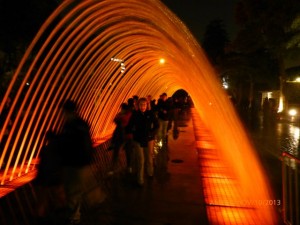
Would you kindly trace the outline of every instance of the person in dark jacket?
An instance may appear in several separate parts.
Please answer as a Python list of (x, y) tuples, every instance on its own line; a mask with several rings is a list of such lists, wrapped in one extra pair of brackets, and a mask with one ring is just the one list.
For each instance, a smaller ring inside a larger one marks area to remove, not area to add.
[(93, 149), (91, 136), (90, 135), (90, 129), (88, 123), (77, 114), (77, 106), (75, 102), (71, 100), (67, 100), (63, 106), (63, 113), (65, 120), (60, 137), (62, 157), (62, 164), (64, 172), (63, 179), (66, 197), (68, 212), (67, 218), (69, 224), (79, 224), (81, 215), (80, 211), (81, 203), (83, 198), (84, 188), (91, 172), (90, 167), (92, 160)]
[(140, 98), (137, 103), (138, 106), (138, 110), (133, 112), (126, 130), (128, 133), (132, 134), (133, 140), (135, 142), (135, 146), (134, 150), (138, 160), (137, 176), (138, 185), (142, 186), (144, 183), (144, 164), (146, 164), (146, 171), (149, 177), (153, 177), (153, 150), (155, 137), (157, 133), (159, 126), (158, 120), (156, 116), (153, 111), (147, 109), (147, 98)]
[(126, 103), (122, 103), (120, 112), (115, 116), (114, 121), (116, 125), (115, 129), (113, 133), (111, 144), (110, 148), (112, 149), (112, 162), (111, 169), (108, 174), (109, 175), (113, 175), (115, 171), (117, 168), (119, 157), (119, 153), (122, 148), (124, 148), (126, 154), (127, 168), (130, 172), (131, 166), (130, 155), (130, 149), (128, 148), (129, 144), (128, 142), (128, 138), (125, 131), (126, 127), (127, 126), (131, 116), (132, 112), (129, 107)]
[(170, 103), (168, 102), (168, 98), (166, 93), (163, 93), (158, 101), (156, 108), (158, 114), (159, 124), (160, 125), (158, 133), (158, 141), (160, 141), (163, 143), (165, 143), (167, 139), (168, 131), (168, 125), (170, 118)]
[(46, 222), (50, 220), (50, 215), (58, 209), (62, 209), (65, 205), (65, 201), (64, 192), (62, 184), (62, 173), (61, 160), (57, 138), (57, 135), (52, 131), (47, 131), (45, 138), (45, 143), (41, 149), (39, 156), (39, 163), (37, 166), (37, 175), (32, 183), (35, 185), (37, 193), (37, 201), (36, 212), (37, 220), (38, 224), (47, 224)]

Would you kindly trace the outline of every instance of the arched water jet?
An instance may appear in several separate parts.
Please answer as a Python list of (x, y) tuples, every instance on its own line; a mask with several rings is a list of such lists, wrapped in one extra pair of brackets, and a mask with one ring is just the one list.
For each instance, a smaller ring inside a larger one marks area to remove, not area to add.
[[(267, 183), (259, 163), (230, 102), (223, 91), (215, 73), (198, 44), (183, 24), (158, 0), (141, 1), (137, 0), (127, 0), (123, 1), (111, 0), (100, 1), (90, 0), (77, 2), (67, 0), (49, 17), (27, 50), (0, 105), (1, 113), (8, 97), (12, 98), (13, 102), (0, 133), (0, 141), (4, 143), (0, 161), (0, 168), (3, 167), (3, 161), (7, 163), (1, 178), (1, 185), (33, 169), (30, 162), (38, 156), (42, 144), (44, 131), (51, 129), (59, 130), (61, 125), (59, 105), (67, 98), (75, 99), (80, 105), (79, 112), (92, 124), (92, 135), (95, 140), (102, 140), (111, 135), (114, 126), (112, 120), (122, 102), (136, 93), (141, 96), (150, 94), (156, 98), (161, 92), (173, 93), (179, 89), (187, 90), (202, 118), (215, 136), (221, 155), (225, 162), (231, 165), (237, 178), (241, 183), (246, 199), (271, 199)], [(267, 224), (273, 224), (273, 212), (271, 207), (261, 212)], [(119, 64), (111, 61), (111, 56), (123, 59), (126, 66), (125, 73), (121, 73)], [(10, 119), (13, 123), (6, 137), (5, 133)], [(21, 84), (16, 83), (17, 78), (24, 74)], [(165, 64), (158, 63), (161, 56), (166, 60)], [(31, 63), (30, 56), (35, 53), (35, 57)], [(30, 82), (30, 87), (26, 86), (26, 82)], [(253, 186), (252, 181), (260, 185)], [(13, 89), (18, 91), (14, 94)]]

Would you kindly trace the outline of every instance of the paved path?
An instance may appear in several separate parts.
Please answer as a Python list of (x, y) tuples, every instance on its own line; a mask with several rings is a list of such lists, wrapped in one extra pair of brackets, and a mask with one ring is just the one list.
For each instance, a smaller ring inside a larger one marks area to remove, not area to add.
[[(222, 201), (228, 199), (233, 189), (223, 182), (211, 183), (216, 181), (216, 177), (208, 176), (212, 169), (217, 169), (213, 173), (223, 173), (224, 166), (215, 166), (216, 159), (212, 157), (215, 147), (208, 130), (198, 120), (194, 123), (187, 113), (183, 120), (179, 124), (179, 139), (174, 139), (171, 133), (169, 136), (168, 149), (163, 149), (156, 154), (155, 167), (155, 175), (153, 179), (146, 179), (145, 185), (141, 188), (136, 186), (132, 177), (122, 171), (110, 177), (106, 176), (109, 165), (111, 154), (105, 150), (107, 143), (99, 150), (95, 171), (103, 189), (106, 193), (107, 197), (105, 201), (94, 209), (83, 208), (82, 221), (83, 225), (196, 225), (242, 224), (246, 225), (251, 224), (263, 225), (260, 221), (251, 216), (253, 209), (245, 207), (241, 208), (223, 203), (211, 204), (209, 196), (216, 196), (218, 201)], [(34, 211), (35, 191), (30, 182), (0, 200), (0, 225), (35, 225), (30, 214)], [(124, 154), (120, 161), (121, 168), (124, 168)], [(213, 159), (213, 167), (208, 163)], [(62, 225), (58, 219), (57, 225)], [(222, 181), (229, 180), (223, 177)]]
[(122, 174), (109, 178), (111, 183), (110, 190), (106, 190), (108, 194), (106, 201), (94, 211), (89, 213), (83, 217), (87, 224), (132, 225), (203, 225), (208, 224), (202, 190), (199, 163), (195, 143), (192, 123), (191, 119), (180, 122), (179, 126), (180, 132), (179, 137), (176, 141), (170, 134), (168, 145), (168, 150), (162, 149), (156, 157), (156, 161), (155, 174), (153, 179), (147, 179), (145, 184), (142, 188), (134, 186), (131, 178)]

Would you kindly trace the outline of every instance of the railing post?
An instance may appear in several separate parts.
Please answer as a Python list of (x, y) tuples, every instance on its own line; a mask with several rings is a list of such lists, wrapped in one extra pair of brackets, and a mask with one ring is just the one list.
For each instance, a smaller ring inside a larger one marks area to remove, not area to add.
[[(299, 209), (300, 211), (299, 204), (300, 206), (299, 197), (299, 186), (298, 177), (299, 179), (298, 170), (298, 166), (300, 163), (300, 159), (286, 152), (283, 152), (282, 155), (282, 199), (283, 204), (282, 213), (283, 219), (285, 224), (294, 225), (300, 225), (300, 220), (299, 213), (300, 215)], [(293, 172), (295, 173), (293, 177)], [(296, 164), (294, 165), (291, 164)]]
[(295, 195), (296, 203), (296, 211), (295, 209), (296, 215), (296, 224), (300, 224), (299, 221), (299, 195), (298, 180), (298, 163), (296, 163), (295, 168), (295, 193), (296, 197)]
[(295, 224), (293, 222), (293, 199), (292, 195), (293, 196), (292, 179), (291, 163), (291, 159), (289, 157), (288, 159), (288, 163), (289, 161), (288, 168), (288, 182), (289, 190), (288, 194), (289, 198), (289, 216), (291, 224)]
[(282, 208), (282, 212), (283, 220), (286, 224), (287, 220), (286, 215), (287, 204), (286, 197), (287, 193), (286, 188), (286, 170), (285, 161), (286, 159), (284, 155), (283, 154), (282, 161), (282, 194), (283, 192), (282, 201), (283, 204)]

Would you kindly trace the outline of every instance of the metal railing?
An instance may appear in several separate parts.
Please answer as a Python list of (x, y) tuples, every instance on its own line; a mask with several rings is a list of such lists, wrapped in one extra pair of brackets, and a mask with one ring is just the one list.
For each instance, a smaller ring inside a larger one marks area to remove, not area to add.
[(299, 196), (299, 180), (300, 176), (299, 174), (298, 167), (300, 163), (300, 159), (286, 152), (282, 152), (282, 190), (283, 206), (282, 210), (284, 222), (285, 224), (294, 225), (300, 225), (300, 214), (299, 205), (300, 201)]
[[(37, 197), (37, 187), (33, 182), (29, 182), (17, 188), (12, 187), (14, 190), (4, 196), (0, 197), (0, 225), (28, 225), (37, 224), (34, 222), (36, 219), (36, 211), (37, 203), (39, 200)], [(110, 140), (108, 140), (95, 147), (94, 162), (92, 165), (92, 170), (98, 183), (100, 187), (102, 187), (105, 193), (111, 194), (112, 190), (112, 179), (105, 179), (110, 168), (111, 160), (111, 156), (112, 152), (107, 150), (110, 144)], [(120, 155), (119, 164), (120, 170), (125, 168), (126, 164), (123, 151)], [(88, 204), (84, 202), (82, 206), (82, 211), (86, 213), (89, 209)], [(1, 192), (1, 188), (7, 188), (12, 185), (4, 186), (0, 186), (0, 194)]]

